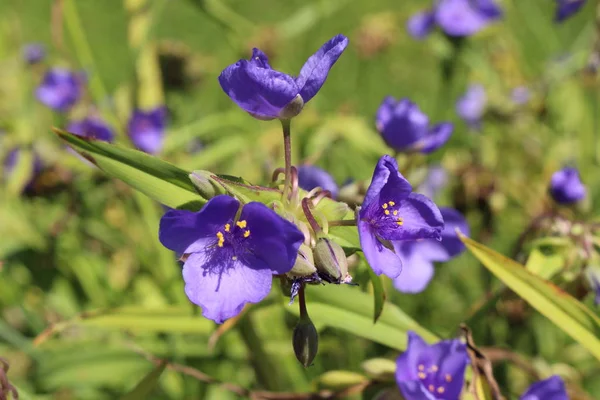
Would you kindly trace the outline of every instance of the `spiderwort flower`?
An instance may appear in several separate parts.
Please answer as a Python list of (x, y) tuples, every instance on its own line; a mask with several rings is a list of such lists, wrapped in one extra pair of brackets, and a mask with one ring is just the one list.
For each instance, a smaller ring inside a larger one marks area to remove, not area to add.
[(44, 45), (37, 43), (32, 43), (25, 45), (22, 49), (22, 56), (25, 61), (29, 64), (35, 64), (40, 62), (44, 59), (46, 55), (46, 51)]
[(223, 90), (237, 105), (258, 119), (268, 120), (277, 118), (284, 119), (289, 119), (299, 114), (305, 104), (313, 98), (323, 85), (330, 70), (347, 46), (349, 40), (342, 34), (335, 36), (327, 42), (314, 54), (308, 59), (302, 68), (297, 78), (271, 68), (267, 56), (260, 50), (254, 47), (252, 56), (250, 60), (240, 60), (224, 69), (218, 78)]
[(412, 193), (412, 186), (398, 171), (398, 166), (395, 159), (388, 155), (381, 157), (375, 169), (372, 180), (358, 214), (357, 224), (361, 247), (369, 264), (376, 274), (384, 274), (393, 279), (400, 275), (402, 268), (402, 261), (398, 253), (399, 241), (422, 239), (435, 239), (440, 240), (444, 222), (440, 211), (432, 201), (423, 195)]
[(41, 83), (36, 90), (36, 96), (39, 101), (51, 109), (61, 112), (66, 112), (79, 100), (82, 94), (82, 87), (81, 76), (70, 70), (59, 67), (48, 70), (45, 74)]
[(315, 166), (309, 165), (303, 165), (298, 167), (297, 166), (298, 174), (298, 184), (303, 189), (309, 191), (317, 187), (319, 187), (330, 192), (333, 198), (336, 198), (338, 193), (338, 187), (332, 176), (325, 170)]
[(582, 200), (586, 195), (586, 186), (581, 182), (578, 170), (572, 167), (566, 167), (554, 173), (551, 178), (549, 191), (553, 199), (560, 204), (571, 204)]
[(408, 293), (418, 293), (424, 290), (430, 281), (434, 274), (434, 267), (433, 262), (444, 262), (449, 260), (464, 251), (465, 247), (456, 234), (455, 228), (459, 228), (463, 234), (469, 235), (469, 227), (464, 217), (457, 211), (451, 208), (440, 208), (441, 213), (444, 221), (444, 228), (441, 234), (443, 240), (439, 241), (431, 239), (412, 241), (405, 241), (398, 244), (395, 248), (397, 253), (403, 261), (404, 267), (401, 275), (394, 279), (394, 287), (401, 292)]
[(428, 345), (416, 333), (408, 331), (408, 345), (406, 351), (397, 358), (396, 365), (396, 382), (404, 397), (408, 400), (458, 400), (464, 384), (464, 375), (466, 367), (469, 362), (466, 345), (459, 340), (444, 340), (432, 345)]
[(94, 116), (90, 116), (80, 120), (73, 121), (68, 125), (67, 130), (79, 136), (95, 139), (107, 142), (112, 142), (114, 138), (114, 133), (111, 127), (98, 117)]
[(128, 133), (134, 145), (140, 150), (150, 154), (156, 154), (160, 152), (162, 148), (167, 120), (167, 114), (165, 106), (159, 106), (155, 108), (147, 111), (136, 109), (130, 118), (128, 124)]
[(546, 379), (539, 381), (533, 384), (520, 396), (519, 400), (568, 400), (569, 398), (566, 391), (564, 383), (560, 377), (556, 375), (554, 375)]
[[(207, 202), (199, 212), (193, 212), (182, 210), (170, 210), (160, 220), (159, 239), (164, 246), (184, 256), (183, 276), (185, 283), (185, 291), (190, 301), (202, 307), (203, 315), (219, 323), (238, 314), (246, 303), (257, 303), (267, 296), (271, 288), (272, 274), (284, 274), (291, 270), (295, 262), (300, 245), (305, 237), (294, 224), (282, 218), (262, 203), (252, 202), (246, 204), (242, 207), (239, 201), (227, 195), (218, 195)], [(239, 218), (235, 218), (241, 208)]]
[(577, 12), (584, 6), (586, 0), (556, 0), (557, 6), (555, 16), (555, 22), (562, 22), (564, 21)]
[(487, 99), (484, 87), (479, 84), (471, 84), (468, 88), (464, 95), (459, 98), (456, 104), (456, 112), (472, 129), (480, 129), (481, 119), (485, 110)]
[(492, 0), (438, 0), (431, 9), (419, 12), (413, 15), (407, 23), (407, 29), (410, 35), (417, 39), (421, 39), (427, 36), (437, 24), (447, 35), (455, 37), (461, 37), (473, 35), (502, 16), (502, 11), (496, 3)]
[(405, 98), (397, 102), (393, 97), (389, 96), (384, 99), (377, 112), (376, 117), (376, 127), (387, 145), (395, 150), (405, 152), (411, 152), (416, 151), (427, 154), (433, 152), (447, 142), (451, 135), (453, 130), (452, 123), (442, 122), (430, 128), (429, 119), (419, 108), (416, 104)]

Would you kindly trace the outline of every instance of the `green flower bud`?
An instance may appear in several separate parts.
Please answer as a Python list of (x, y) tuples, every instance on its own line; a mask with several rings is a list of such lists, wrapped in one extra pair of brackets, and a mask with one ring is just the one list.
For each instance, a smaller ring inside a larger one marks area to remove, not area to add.
[(344, 250), (336, 242), (324, 237), (320, 237), (313, 251), (315, 265), (322, 278), (332, 283), (346, 282), (349, 279), (347, 259)]
[(189, 175), (190, 179), (201, 195), (206, 199), (211, 199), (211, 198), (221, 194), (225, 194), (226, 190), (211, 176), (215, 175), (212, 172), (203, 170), (195, 170)]
[(301, 317), (293, 332), (293, 346), (296, 357), (301, 364), (306, 367), (311, 365), (318, 351), (318, 333), (314, 325), (307, 315)]
[(299, 249), (297, 257), (294, 266), (288, 275), (294, 277), (300, 277), (309, 276), (315, 273), (317, 270), (314, 264), (314, 261), (311, 249), (308, 245), (302, 244)]

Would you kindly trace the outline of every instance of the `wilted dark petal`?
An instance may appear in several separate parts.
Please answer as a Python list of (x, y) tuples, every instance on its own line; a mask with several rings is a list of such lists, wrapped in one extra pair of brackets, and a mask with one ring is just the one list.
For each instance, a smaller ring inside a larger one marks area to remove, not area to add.
[(301, 188), (308, 191), (318, 187), (331, 192), (333, 198), (336, 198), (338, 193), (338, 187), (332, 176), (326, 171), (318, 167), (309, 165), (298, 166), (298, 183)]
[(128, 123), (128, 132), (132, 141), (137, 148), (149, 154), (158, 154), (162, 148), (163, 144), (166, 126), (166, 110), (164, 106), (160, 106), (148, 111), (135, 110)]
[(281, 110), (297, 96), (299, 90), (293, 78), (286, 74), (272, 69), (268, 69), (246, 60), (241, 60), (234, 64), (230, 65), (220, 74), (219, 79), (222, 88), (229, 97), (244, 110), (263, 119), (277, 118)]
[(429, 199), (423, 195), (415, 193), (411, 193), (407, 198), (401, 201), (398, 210), (398, 217), (402, 218), (402, 223), (395, 229), (382, 229), (379, 233), (383, 239), (394, 241), (401, 240), (432, 239), (440, 239), (442, 230), (444, 226), (444, 221), (440, 211), (436, 205)]
[(296, 80), (296, 84), (299, 89), (299, 93), (306, 104), (311, 98), (313, 98), (323, 85), (327, 77), (330, 70), (348, 45), (348, 38), (340, 34), (335, 36), (327, 42), (314, 54), (310, 57), (303, 66)]
[(557, 0), (557, 7), (555, 17), (556, 22), (562, 22), (574, 14), (582, 8), (586, 1), (587, 0)]
[(385, 199), (385, 201), (408, 197), (412, 190), (411, 184), (402, 176), (398, 170), (398, 165), (395, 159), (388, 155), (384, 155), (379, 160), (375, 168), (371, 182), (364, 199), (360, 212), (360, 218), (364, 218), (368, 212), (371, 213), (379, 209), (379, 200), (381, 193), (385, 186), (389, 183), (386, 193), (394, 198)]
[(172, 209), (165, 213), (160, 222), (159, 233), (159, 240), (163, 245), (179, 254), (190, 253), (203, 250), (201, 239), (209, 238), (216, 242), (216, 233), (227, 223), (233, 220), (239, 208), (240, 203), (232, 197), (225, 195), (219, 195), (208, 201), (200, 211), (196, 212)]
[(268, 58), (266, 54), (259, 49), (257, 48), (253, 48), (253, 52), (252, 57), (250, 60), (250, 63), (258, 67), (268, 69), (272, 69), (268, 61)]
[(392, 96), (386, 96), (379, 107), (376, 114), (376, 125), (377, 129), (381, 132), (385, 126), (389, 123), (392, 118), (397, 102)]
[(424, 12), (419, 12), (411, 16), (407, 23), (407, 29), (409, 34), (413, 37), (417, 39), (422, 39), (426, 37), (431, 32), (434, 27), (435, 23), (434, 12), (430, 11), (422, 11)]
[(391, 250), (385, 247), (376, 237), (369, 223), (362, 221), (357, 222), (361, 247), (367, 261), (374, 272), (378, 275), (383, 274), (393, 279), (400, 275), (402, 268), (402, 260)]
[(108, 126), (102, 119), (95, 117), (89, 117), (82, 120), (74, 121), (67, 126), (67, 130), (70, 132), (80, 136), (99, 140), (108, 142), (112, 142), (114, 137), (114, 133), (110, 126)]
[[(246, 220), (248, 235), (243, 245), (253, 257), (251, 262), (249, 257), (247, 264), (252, 264), (255, 259), (261, 261), (273, 274), (283, 274), (288, 272), (293, 268), (300, 246), (304, 240), (304, 235), (294, 224), (284, 219), (262, 203), (250, 202), (243, 207), (239, 221)], [(245, 255), (240, 252), (241, 257)]]
[(392, 117), (387, 124), (382, 125), (382, 130), (380, 130), (382, 137), (388, 146), (398, 151), (411, 151), (414, 147), (428, 132), (429, 118), (419, 108), (416, 104), (407, 99), (402, 99), (397, 104), (393, 112)]
[(203, 316), (219, 323), (240, 313), (245, 304), (259, 302), (269, 294), (271, 288), (272, 274), (268, 269), (256, 270), (244, 264), (238, 259), (233, 259), (234, 253), (214, 251), (204, 251), (191, 254), (187, 259), (183, 268), (183, 276), (185, 283), (185, 293), (192, 302), (202, 307)]
[[(426, 246), (422, 246), (413, 248), (412, 245), (416, 242), (410, 241), (403, 242), (393, 242), (395, 252), (400, 256), (403, 262), (403, 271), (398, 277), (394, 279), (394, 287), (401, 292), (406, 293), (418, 293), (423, 291), (427, 286), (434, 274), (434, 267), (433, 263), (428, 257)], [(436, 242), (433, 240), (423, 240), (423, 242)]]
[(582, 200), (586, 195), (587, 191), (585, 186), (580, 179), (578, 169), (570, 167), (566, 167), (552, 174), (550, 185), (550, 194), (557, 203), (564, 204), (570, 204)]
[(435, 125), (428, 135), (427, 135), (417, 143), (416, 148), (418, 150), (422, 153), (427, 154), (432, 152), (436, 150), (445, 144), (449, 139), (453, 131), (453, 123), (441, 123), (436, 125)]
[(558, 375), (554, 375), (546, 379), (539, 381), (531, 385), (520, 398), (520, 400), (568, 400), (569, 398), (567, 394), (563, 380)]
[(474, 34), (487, 25), (491, 20), (477, 9), (476, 5), (471, 3), (472, 0), (441, 0), (438, 4), (435, 13), (435, 19), (438, 25), (443, 29), (445, 33), (451, 36), (469, 36)]

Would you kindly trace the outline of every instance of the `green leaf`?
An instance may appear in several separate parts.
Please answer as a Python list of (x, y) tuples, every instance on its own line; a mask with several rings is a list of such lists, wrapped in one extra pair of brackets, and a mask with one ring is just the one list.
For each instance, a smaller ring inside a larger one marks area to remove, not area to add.
[(222, 185), (228, 193), (244, 203), (255, 201), (265, 204), (269, 204), (274, 201), (281, 201), (282, 192), (277, 189), (269, 188), (260, 186), (252, 185), (242, 178), (213, 174), (212, 178)]
[(382, 313), (386, 298), (386, 294), (382, 284), (381, 279), (371, 268), (367, 268), (369, 275), (370, 280), (373, 286), (374, 313), (373, 314), (373, 322), (376, 323)]
[(566, 292), (526, 270), (524, 266), (470, 239), (459, 233), (460, 238), (474, 256), (500, 280), (542, 314), (592, 353), (600, 361), (600, 340), (598, 336), (600, 332), (600, 319), (590, 310)]
[(206, 201), (198, 194), (189, 178), (189, 173), (171, 164), (139, 151), (125, 148), (104, 142), (81, 137), (58, 129), (54, 129), (55, 133), (84, 157), (112, 177), (119, 179), (157, 201), (171, 208), (183, 208), (193, 210), (199, 210)]
[(352, 253), (361, 249), (360, 244), (357, 227), (353, 226), (334, 226), (329, 229), (328, 236), (345, 249), (347, 253)]
[(564, 267), (565, 263), (565, 259), (563, 255), (559, 253), (551, 254), (546, 254), (538, 248), (534, 248), (531, 252), (528, 258), (525, 266), (527, 270), (544, 279), (550, 279)]
[(151, 371), (140, 381), (132, 391), (121, 397), (122, 400), (144, 400), (148, 399), (150, 395), (157, 385), (160, 377), (166, 367), (167, 363), (163, 361), (156, 368)]
[[(338, 285), (328, 285), (324, 286), (310, 286), (306, 288), (306, 298), (308, 312), (312, 321), (317, 325), (327, 326), (343, 330), (355, 335), (365, 338), (398, 350), (406, 349), (407, 340), (406, 331), (411, 330), (417, 333), (427, 341), (431, 342), (437, 340), (436, 336), (421, 326), (394, 304), (387, 302), (377, 323), (373, 324), (372, 305), (372, 296), (361, 291), (356, 286)], [(285, 306), (286, 310), (298, 316), (298, 308)]]

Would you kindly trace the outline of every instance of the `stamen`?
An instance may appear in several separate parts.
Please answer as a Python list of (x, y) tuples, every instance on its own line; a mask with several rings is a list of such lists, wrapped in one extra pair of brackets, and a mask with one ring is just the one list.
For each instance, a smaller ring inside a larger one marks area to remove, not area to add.
[(225, 232), (230, 232), (230, 224), (228, 223), (226, 224), (225, 224), (224, 228)]
[(241, 221), (237, 221), (236, 224), (239, 228), (246, 228), (247, 224), (246, 220), (239, 220)]
[(233, 261), (237, 260), (237, 256), (232, 256), (232, 260), (235, 260)]
[(396, 224), (400, 226), (402, 226), (404, 222), (403, 218), (402, 217), (398, 217), (396, 220)]
[(383, 209), (387, 209), (388, 205), (387, 203), (384, 203), (382, 206)]
[(434, 392), (435, 388), (435, 386), (431, 384), (428, 386), (428, 390), (431, 392)]
[(423, 372), (418, 372), (418, 376), (420, 379), (424, 379), (426, 378), (426, 374)]
[(421, 365), (418, 365), (418, 370), (420, 371), (424, 371), (425, 367), (423, 364), (419, 364)]
[(441, 394), (445, 392), (445, 388), (441, 386), (437, 388), (437, 392)]
[(394, 207), (396, 203), (393, 201), (389, 201), (388, 204), (393, 207), (393, 205)]
[(225, 241), (223, 233), (219, 231), (219, 232), (216, 233), (216, 235), (218, 239), (218, 244), (217, 242), (218, 247), (223, 247)]
[(393, 213), (394, 216), (397, 216), (398, 215), (398, 211), (396, 210), (394, 210)]
[(446, 382), (451, 382), (452, 380), (452, 378), (450, 374), (446, 374), (445, 377)]
[(246, 230), (243, 235), (245, 239), (246, 238), (250, 236), (250, 230)]
[(390, 215), (390, 211), (386, 209), (385, 212), (384, 210), (385, 215)]
[(437, 372), (439, 369), (440, 368), (436, 365), (432, 365), (431, 370), (433, 372)]

